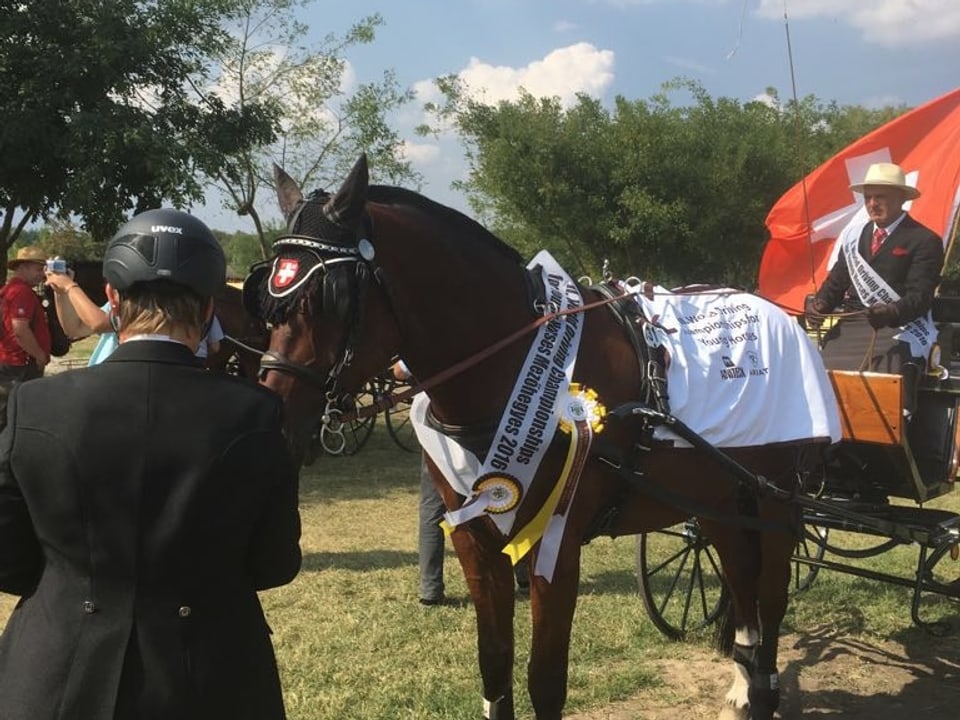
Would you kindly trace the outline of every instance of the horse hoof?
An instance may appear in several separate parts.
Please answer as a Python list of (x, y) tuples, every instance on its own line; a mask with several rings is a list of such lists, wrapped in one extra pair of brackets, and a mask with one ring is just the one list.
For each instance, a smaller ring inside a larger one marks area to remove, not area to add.
[(725, 705), (722, 709), (718, 718), (718, 720), (749, 720), (749, 706), (738, 708), (731, 705)]

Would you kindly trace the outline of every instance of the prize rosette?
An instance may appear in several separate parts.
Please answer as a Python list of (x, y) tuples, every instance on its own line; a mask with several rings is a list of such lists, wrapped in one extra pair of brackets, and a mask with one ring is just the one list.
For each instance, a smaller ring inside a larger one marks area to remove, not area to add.
[(508, 512), (516, 508), (522, 497), (523, 491), (520, 482), (515, 478), (508, 475), (492, 473), (479, 477), (472, 487), (475, 495), (482, 496), (488, 501), (485, 507), (486, 512), (493, 514), (500, 514)]
[(594, 434), (602, 431), (606, 410), (603, 404), (599, 402), (596, 392), (577, 383), (570, 383), (568, 392), (568, 396), (561, 408), (561, 414), (559, 425), (562, 431), (569, 434), (577, 423), (587, 422)]

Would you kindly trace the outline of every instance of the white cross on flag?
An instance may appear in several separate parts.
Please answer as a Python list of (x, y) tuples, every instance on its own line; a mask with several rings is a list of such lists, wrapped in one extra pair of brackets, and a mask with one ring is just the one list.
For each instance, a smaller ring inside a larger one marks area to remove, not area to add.
[(858, 140), (821, 165), (781, 197), (769, 212), (766, 221), (770, 234), (759, 269), (759, 294), (799, 314), (802, 310), (805, 295), (815, 292), (824, 279), (834, 257), (834, 241), (848, 224), (867, 222), (861, 195), (850, 190), (849, 185), (862, 181), (869, 165), (878, 162), (892, 162), (901, 166), (910, 185), (917, 187), (922, 196), (904, 206), (914, 218), (939, 234), (947, 242), (957, 221), (957, 210), (960, 199), (960, 92), (958, 88), (889, 122)]

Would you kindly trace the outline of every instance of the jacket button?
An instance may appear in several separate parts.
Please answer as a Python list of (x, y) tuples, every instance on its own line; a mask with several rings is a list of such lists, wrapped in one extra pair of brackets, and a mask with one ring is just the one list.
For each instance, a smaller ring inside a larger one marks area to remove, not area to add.
[(97, 608), (94, 602), (88, 600), (83, 602), (82, 607), (84, 614), (92, 614), (96, 612)]
[(191, 606), (183, 605), (178, 610), (178, 615), (182, 618), (186, 618), (190, 616), (192, 612)]

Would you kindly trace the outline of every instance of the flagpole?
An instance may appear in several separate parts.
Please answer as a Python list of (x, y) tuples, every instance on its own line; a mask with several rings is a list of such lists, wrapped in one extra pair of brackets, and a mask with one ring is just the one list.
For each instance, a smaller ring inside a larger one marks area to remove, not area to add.
[[(952, 253), (955, 246), (958, 235), (958, 230), (960, 230), (960, 206), (958, 206), (953, 215), (949, 229), (949, 236), (947, 240), (944, 257), (944, 263), (941, 269), (941, 277), (948, 270)], [(937, 293), (939, 296), (939, 288)]]
[(810, 217), (806, 179), (808, 172), (801, 132), (801, 119), (794, 65), (787, 7), (787, 1), (783, 0), (783, 13), (793, 101), (795, 112), (795, 124), (798, 142), (797, 147), (802, 175), (801, 180), (801, 186), (803, 201), (803, 208), (808, 246), (808, 256), (810, 263), (810, 280), (813, 291), (817, 289), (816, 284), (814, 256), (812, 250), (812, 223)]

